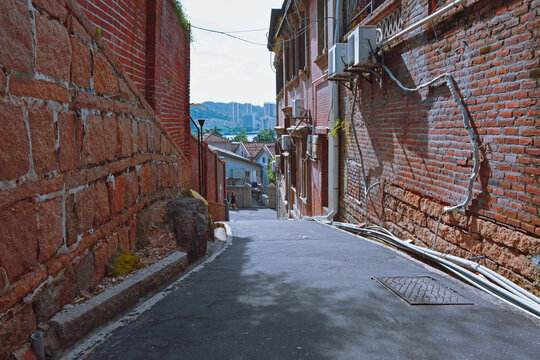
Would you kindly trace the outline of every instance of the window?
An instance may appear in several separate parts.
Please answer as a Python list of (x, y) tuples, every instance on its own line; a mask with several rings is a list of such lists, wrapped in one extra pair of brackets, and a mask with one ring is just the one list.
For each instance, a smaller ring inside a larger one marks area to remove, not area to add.
[(327, 29), (327, 19), (328, 15), (327, 10), (327, 0), (317, 0), (317, 30), (318, 38), (317, 36), (318, 48), (318, 55), (322, 55), (327, 47), (328, 43), (327, 42), (328, 38)]
[(279, 94), (283, 88), (284, 81), (283, 76), (283, 62), (284, 61), (280, 60), (277, 67), (276, 68), (276, 94)]

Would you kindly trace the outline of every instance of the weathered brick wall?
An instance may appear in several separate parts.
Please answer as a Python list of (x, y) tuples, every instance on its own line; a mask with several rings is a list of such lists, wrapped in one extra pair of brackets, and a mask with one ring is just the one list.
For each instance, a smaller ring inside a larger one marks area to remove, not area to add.
[(220, 203), (225, 199), (226, 189), (225, 161), (218, 158), (220, 157), (215, 152), (210, 150), (207, 143), (203, 141), (203, 146), (202, 153), (204, 157), (204, 166), (205, 172), (203, 185), (203, 189), (199, 189), (199, 164), (198, 157), (199, 151), (197, 138), (194, 136), (190, 136), (191, 159), (190, 162), (190, 187), (194, 190), (201, 194), (205, 194), (205, 198), (209, 201)]
[[(481, 262), (530, 289), (540, 290), (539, 272), (532, 259), (540, 253), (539, 121), (538, 98), (540, 0), (524, 0), (506, 1), (470, 0), (466, 6), (453, 11), (453, 15), (426, 31), (416, 30), (385, 54), (385, 62), (403, 84), (412, 87), (448, 71), (454, 76), (472, 119), (474, 129), (481, 147), (480, 174), (474, 186), (474, 199), (465, 214), (456, 213), (444, 216), (439, 234), (438, 249), (465, 257), (486, 256)], [(368, 201), (364, 198), (361, 168), (351, 126), (346, 130), (342, 148), (341, 217), (350, 220), (370, 221), (384, 224), (399, 236), (431, 246), (436, 222), (444, 206), (462, 202), (466, 198), (468, 179), (473, 164), (471, 144), (464, 128), (461, 114), (443, 82), (417, 92), (404, 93), (384, 74), (382, 81), (361, 81), (355, 121), (365, 161), (366, 174), (370, 184), (382, 181), (381, 185), (374, 188)], [(406, 23), (411, 23), (427, 15), (428, 1), (404, 0), (402, 4)], [(341, 113), (350, 116), (352, 99), (351, 93), (342, 87)]]
[(190, 157), (189, 140), (190, 133), (189, 120), (190, 39), (178, 17), (174, 0), (125, 0), (115, 1), (93, 0), (77, 0), (86, 15), (99, 29), (98, 31), (118, 57), (125, 71), (129, 74), (154, 110), (155, 114), (186, 157)]
[(131, 77), (141, 92), (145, 92), (146, 66), (147, 0), (123, 0), (117, 1), (95, 0), (77, 0), (83, 11), (90, 21), (94, 24), (109, 46), (117, 56), (124, 69)]
[(28, 340), (29, 334), (35, 330), (38, 322), (45, 321), (81, 291), (91, 288), (102, 276), (109, 257), (120, 249), (133, 250), (137, 213), (156, 197), (177, 192), (189, 186), (189, 167), (181, 152), (161, 125), (129, 76), (124, 72), (120, 62), (73, 0), (0, 0), (0, 215), (0, 358), (6, 358), (8, 353)]

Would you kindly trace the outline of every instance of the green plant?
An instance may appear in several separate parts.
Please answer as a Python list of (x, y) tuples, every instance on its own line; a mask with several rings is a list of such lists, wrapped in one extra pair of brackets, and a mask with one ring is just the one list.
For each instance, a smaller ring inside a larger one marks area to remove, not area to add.
[(258, 133), (254, 138), (253, 141), (256, 142), (275, 142), (276, 140), (276, 138), (273, 130), (267, 129), (268, 130), (263, 130)]
[(333, 125), (331, 130), (329, 133), (330, 136), (334, 137), (334, 138), (338, 136), (340, 131), (343, 129), (345, 129), (347, 126), (346, 122), (342, 119), (340, 118), (336, 118), (336, 120)]
[(273, 158), (269, 163), (267, 169), (267, 174), (269, 182), (273, 184), (276, 184), (276, 174), (273, 170), (272, 172), (273, 166), (273, 165), (275, 162), (275, 158)]
[(177, 15), (180, 21), (188, 35), (190, 39), (190, 41), (193, 41), (191, 30), (190, 22), (188, 21), (182, 5), (179, 0), (174, 0), (176, 8)]
[(243, 130), (241, 131), (235, 135), (235, 136), (232, 140), (232, 141), (237, 142), (248, 142), (247, 136), (245, 130)]

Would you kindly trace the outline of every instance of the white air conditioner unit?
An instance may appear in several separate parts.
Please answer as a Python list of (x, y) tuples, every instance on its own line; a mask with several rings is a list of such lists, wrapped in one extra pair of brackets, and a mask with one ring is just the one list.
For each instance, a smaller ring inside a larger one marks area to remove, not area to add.
[(359, 25), (349, 34), (347, 42), (348, 48), (347, 53), (348, 65), (357, 66), (372, 66), (375, 61), (372, 54), (376, 50), (377, 44), (377, 28), (373, 25), (365, 25), (361, 26)]
[(279, 170), (281, 163), (281, 157), (280, 155), (276, 155), (273, 163), (272, 164), (272, 170), (273, 172), (277, 172)]
[(328, 55), (328, 79), (334, 79), (340, 77), (344, 77), (345, 73), (346, 66), (348, 63), (348, 45), (345, 43), (337, 43), (330, 48)]
[(311, 152), (310, 155), (312, 159), (318, 159), (319, 138), (319, 136), (317, 135), (313, 135), (312, 138)]
[(283, 151), (288, 151), (290, 148), (292, 144), (292, 140), (290, 135), (283, 135), (281, 138), (281, 147)]
[(305, 110), (304, 107), (304, 103), (303, 99), (299, 98), (295, 98), (297, 99), (293, 99), (292, 104), (292, 117), (295, 118), (299, 118), (303, 116)]

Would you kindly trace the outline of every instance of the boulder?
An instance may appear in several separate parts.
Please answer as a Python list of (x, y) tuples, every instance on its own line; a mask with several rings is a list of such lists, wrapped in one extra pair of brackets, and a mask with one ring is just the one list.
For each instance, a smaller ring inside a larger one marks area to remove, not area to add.
[(205, 255), (207, 248), (207, 241), (213, 241), (214, 237), (214, 232), (208, 209), (204, 202), (197, 198), (181, 198), (169, 202), (166, 206), (165, 220), (170, 229), (175, 235), (176, 240), (180, 247), (187, 251), (189, 264), (197, 259)]

